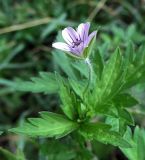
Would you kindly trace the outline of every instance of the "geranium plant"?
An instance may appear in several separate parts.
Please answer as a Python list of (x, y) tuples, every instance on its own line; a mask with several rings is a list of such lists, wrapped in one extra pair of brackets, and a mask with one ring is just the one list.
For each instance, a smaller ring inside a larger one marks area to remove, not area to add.
[[(64, 72), (63, 76), (57, 72), (51, 73), (41, 72), (40, 77), (32, 78), (32, 81), (24, 82), (22, 81), (18, 82), (14, 85), (15, 89), (25, 91), (51, 93), (56, 93), (60, 96), (62, 114), (54, 113), (47, 111), (42, 111), (39, 118), (28, 118), (26, 122), (21, 126), (16, 128), (10, 129), (10, 132), (12, 132), (32, 137), (50, 137), (61, 138), (68, 135), (68, 134), (74, 138), (81, 137), (82, 144), (89, 144), (91, 147), (91, 140), (96, 140), (106, 144), (109, 144), (123, 148), (131, 148), (132, 145), (124, 136), (128, 127), (135, 125), (133, 118), (129, 111), (129, 108), (139, 103), (137, 99), (130, 94), (130, 89), (137, 84), (145, 82), (145, 54), (142, 48), (134, 53), (132, 49), (132, 45), (130, 45), (125, 53), (122, 53), (118, 47), (108, 58), (104, 59), (97, 48), (96, 41), (97, 40), (96, 36), (97, 30), (89, 34), (90, 23), (81, 23), (76, 30), (70, 27), (65, 28), (62, 32), (62, 36), (65, 42), (57, 42), (53, 43), (53, 47), (60, 50), (59, 53), (55, 52), (55, 56), (60, 56), (59, 62), (61, 65)], [(66, 54), (66, 55), (62, 53), (63, 50)], [(64, 66), (67, 62), (67, 67)]]

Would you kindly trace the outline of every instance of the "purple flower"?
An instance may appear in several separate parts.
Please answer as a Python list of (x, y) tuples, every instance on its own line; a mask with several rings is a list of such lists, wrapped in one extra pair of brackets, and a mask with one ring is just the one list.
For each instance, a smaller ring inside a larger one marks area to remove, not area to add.
[(66, 43), (61, 42), (57, 42), (52, 44), (53, 47), (67, 52), (70, 52), (71, 55), (77, 57), (81, 57), (79, 58), (83, 57), (83, 53), (86, 47), (88, 47), (89, 43), (90, 43), (94, 36), (96, 36), (97, 31), (92, 32), (89, 36), (89, 33), (90, 23), (82, 23), (82, 25), (81, 23), (75, 31), (72, 27), (68, 27), (63, 30), (62, 29), (62, 33), (63, 39), (64, 39)]

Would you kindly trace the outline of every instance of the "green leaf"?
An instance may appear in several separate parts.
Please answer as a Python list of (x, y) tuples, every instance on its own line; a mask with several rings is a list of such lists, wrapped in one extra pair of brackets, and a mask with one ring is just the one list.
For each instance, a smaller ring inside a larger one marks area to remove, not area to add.
[(127, 77), (126, 78), (125, 83), (122, 89), (125, 90), (131, 88), (131, 87), (136, 85), (137, 84), (143, 83), (145, 80), (145, 75), (144, 77), (145, 73), (145, 64), (144, 64), (137, 66), (133, 66), (133, 68), (131, 72), (129, 73), (127, 73)]
[(0, 131), (0, 135), (4, 132)]
[(142, 45), (139, 49), (137, 53), (136, 54), (135, 58), (133, 62), (134, 65), (137, 66), (141, 64), (144, 64), (145, 62), (145, 54), (144, 49), (145, 51), (145, 45)]
[(56, 74), (56, 79), (58, 80), (59, 88), (60, 91), (59, 92), (60, 97), (62, 104), (61, 109), (62, 107), (62, 109), (65, 114), (69, 119), (74, 120), (76, 116), (77, 112), (76, 113), (76, 108), (77, 104), (76, 103), (76, 99), (75, 95), (71, 90), (69, 86), (67, 85), (68, 83), (64, 81), (62, 77), (58, 74)]
[(75, 147), (71, 147), (71, 145), (69, 143), (67, 144), (58, 140), (52, 140), (52, 139), (48, 141), (44, 141), (43, 144), (42, 142), (40, 147), (41, 155), (43, 155), (43, 156), (45, 160), (47, 156), (49, 159), (50, 160), (69, 160), (76, 159), (76, 152)]
[(116, 96), (115, 97), (113, 100), (113, 102), (114, 102), (116, 106), (127, 107), (132, 107), (138, 104), (139, 103), (134, 97), (127, 93), (121, 93), (123, 94), (119, 94)]
[[(83, 76), (87, 78), (88, 76), (88, 67), (85, 62), (84, 60), (80, 60), (80, 61), (73, 62), (72, 65), (79, 73), (81, 75), (81, 79)], [(80, 81), (80, 78), (79, 79)]]
[(132, 42), (130, 42), (128, 46), (126, 51), (125, 56), (126, 65), (131, 64), (133, 63), (135, 55), (134, 50), (134, 46)]
[(23, 153), (20, 151), (15, 154), (12, 153), (5, 149), (1, 147), (0, 148), (0, 156), (1, 160), (26, 160)]
[(66, 54), (61, 51), (57, 50), (56, 50), (51, 53), (53, 53), (53, 57), (55, 64), (57, 64), (62, 70), (64, 72), (68, 75), (67, 76), (73, 79), (76, 79), (77, 78), (75, 74), (74, 70), (72, 66), (72, 59), (67, 56)]
[(97, 105), (97, 107), (95, 109), (96, 113), (99, 114), (97, 113), (108, 116), (117, 117), (118, 115), (117, 116), (117, 111), (116, 107), (112, 104), (108, 104), (110, 103), (102, 105)]
[(90, 124), (85, 124), (81, 126), (81, 130), (80, 131), (83, 136), (90, 139), (94, 139), (103, 143), (107, 144), (111, 144), (115, 146), (118, 146), (122, 147), (127, 148), (131, 147), (129, 143), (125, 140), (121, 136), (119, 133), (112, 131), (110, 131), (110, 125), (105, 124), (101, 123), (102, 124), (98, 123), (88, 123)]
[(58, 85), (56, 81), (55, 74), (52, 73), (40, 72), (40, 77), (35, 77), (31, 78), (31, 81), (16, 81), (12, 86), (15, 90), (24, 91), (37, 92), (37, 93), (41, 92), (48, 93), (56, 93), (58, 90)]
[(93, 66), (94, 71), (99, 79), (101, 79), (102, 74), (104, 66), (104, 62), (102, 56), (103, 55), (101, 55), (99, 50), (96, 50), (98, 51), (94, 53), (93, 56), (92, 60)]
[(18, 160), (15, 155), (10, 152), (7, 150), (0, 147), (0, 157), (4, 160)]
[(44, 137), (54, 137), (59, 138), (64, 136), (70, 133), (76, 129), (77, 129), (78, 125), (78, 124), (72, 121), (71, 121), (65, 117), (59, 114), (57, 114), (49, 112), (40, 112), (40, 118), (28, 118), (28, 122), (26, 122), (21, 126), (16, 128), (10, 129), (10, 131), (18, 134), (29, 135), (27, 136), (35, 137), (39, 136)]
[(130, 46), (129, 45), (130, 50), (126, 53), (128, 55), (125, 58), (125, 62), (124, 67), (127, 72), (126, 75), (125, 79), (125, 83), (122, 89), (123, 90), (124, 90), (128, 89), (137, 84), (142, 83), (145, 81), (145, 55), (144, 50), (145, 46), (140, 47), (138, 50), (134, 51), (134, 48)]
[(102, 75), (101, 79), (96, 81), (96, 85), (94, 90), (93, 93), (93, 100), (95, 103), (95, 107), (104, 105), (104, 102), (106, 105), (108, 100), (109, 102), (119, 91), (123, 84), (124, 73), (122, 71), (122, 55), (121, 57), (120, 52), (118, 48), (109, 60), (107, 64), (105, 64), (102, 74)]
[(118, 109), (119, 114), (119, 118), (124, 120), (126, 124), (131, 125), (135, 126), (134, 125), (134, 120), (132, 116), (127, 110), (123, 109), (118, 108), (120, 109)]
[(84, 85), (86, 85), (82, 82), (76, 81), (72, 79), (69, 79), (69, 82), (74, 91), (79, 97), (83, 98)]
[(126, 131), (128, 125), (130, 125), (134, 126), (134, 122), (133, 118), (129, 112), (123, 109), (118, 108), (118, 117), (116, 117), (108, 116), (106, 120), (106, 123), (112, 126), (111, 130), (114, 131), (118, 132), (122, 135), (124, 135), (124, 134)]
[(125, 139), (129, 141), (132, 146), (132, 148), (124, 148), (120, 147), (121, 150), (126, 156), (129, 160), (144, 160), (145, 158), (145, 154), (144, 150), (145, 146), (145, 130), (138, 127), (136, 127), (134, 131), (134, 132), (133, 136), (130, 128), (128, 128), (124, 136)]

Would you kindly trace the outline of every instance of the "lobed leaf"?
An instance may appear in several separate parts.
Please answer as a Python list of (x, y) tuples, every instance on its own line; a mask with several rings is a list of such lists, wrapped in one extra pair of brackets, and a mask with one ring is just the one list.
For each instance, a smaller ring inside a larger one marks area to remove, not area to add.
[(35, 77), (31, 78), (31, 81), (18, 81), (13, 84), (12, 87), (13, 88), (16, 90), (23, 91), (27, 91), (39, 93), (39, 92), (50, 93), (48, 94), (52, 93), (56, 93), (58, 90), (58, 85), (56, 81), (55, 74), (52, 73), (40, 72), (40, 77)]
[(116, 106), (127, 107), (131, 107), (137, 105), (139, 103), (134, 97), (127, 93), (122, 93), (117, 95), (116, 95), (114, 99), (113, 98), (113, 102), (114, 102)]
[(57, 114), (50, 112), (40, 112), (40, 118), (28, 118), (28, 122), (26, 122), (21, 126), (16, 128), (10, 129), (10, 132), (13, 132), (19, 134), (27, 135), (33, 137), (39, 137), (37, 136), (46, 137), (55, 137), (57, 138), (62, 137), (68, 134), (78, 128), (78, 124), (72, 121), (71, 121), (65, 117), (59, 114)]
[(60, 75), (56, 74), (56, 78), (58, 82), (59, 86), (59, 93), (62, 104), (62, 106), (61, 107), (66, 116), (70, 119), (73, 120), (75, 119), (77, 113), (76, 111), (77, 109), (76, 106), (77, 108), (76, 104), (77, 106), (76, 102), (76, 98), (74, 94), (71, 90), (69, 86)]
[(122, 57), (119, 50), (116, 50), (115, 52), (109, 60), (107, 64), (104, 66), (101, 78), (99, 81), (97, 79), (96, 83), (95, 90), (94, 88), (92, 101), (93, 103), (95, 108), (97, 109), (98, 106), (106, 105), (120, 90), (123, 84), (124, 76), (124, 72), (122, 72)]
[(118, 132), (110, 131), (111, 126), (106, 124), (100, 123), (87, 123), (89, 124), (85, 124), (81, 126), (81, 131), (80, 131), (82, 135), (88, 138), (93, 139), (94, 139), (103, 143), (107, 144), (111, 144), (115, 146), (119, 146), (121, 147), (128, 148), (132, 146), (124, 139), (123, 138)]
[(136, 127), (134, 131), (134, 133), (132, 136), (132, 132), (130, 128), (128, 128), (124, 136), (124, 138), (128, 140), (132, 146), (132, 148), (124, 148), (120, 147), (121, 150), (126, 156), (129, 160), (144, 160), (145, 158), (144, 147), (145, 149), (145, 130), (138, 127)]

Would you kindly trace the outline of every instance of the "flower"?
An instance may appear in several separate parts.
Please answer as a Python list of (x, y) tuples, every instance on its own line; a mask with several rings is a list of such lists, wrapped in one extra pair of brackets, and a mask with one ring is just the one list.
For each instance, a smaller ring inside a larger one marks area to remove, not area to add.
[(73, 56), (80, 58), (83, 58), (83, 54), (85, 49), (86, 48), (88, 47), (91, 41), (96, 35), (97, 31), (92, 32), (89, 36), (89, 32), (90, 24), (88, 21), (87, 23), (83, 23), (79, 25), (77, 29), (75, 31), (72, 27), (68, 27), (63, 30), (62, 31), (62, 36), (66, 43), (60, 42), (53, 43), (52, 46), (53, 47), (57, 49), (58, 49), (68, 52)]

